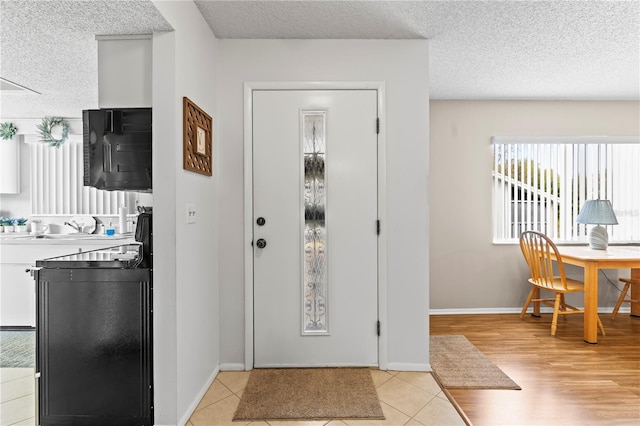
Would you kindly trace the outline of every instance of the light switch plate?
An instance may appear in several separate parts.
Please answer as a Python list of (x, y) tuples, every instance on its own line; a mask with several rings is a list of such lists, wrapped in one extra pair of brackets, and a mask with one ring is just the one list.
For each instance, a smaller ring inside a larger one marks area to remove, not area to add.
[(187, 204), (186, 207), (186, 223), (189, 224), (195, 224), (196, 222), (196, 208), (195, 204)]

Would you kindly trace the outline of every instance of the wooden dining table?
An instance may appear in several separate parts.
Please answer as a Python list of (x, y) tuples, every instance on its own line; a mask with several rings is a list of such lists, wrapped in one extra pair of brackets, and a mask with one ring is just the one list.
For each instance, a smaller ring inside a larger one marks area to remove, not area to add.
[[(584, 269), (584, 341), (590, 344), (597, 344), (598, 292), (598, 277), (600, 269), (630, 269), (632, 278), (640, 279), (640, 245), (620, 245), (610, 246), (605, 250), (596, 250), (584, 245), (557, 245), (563, 263), (579, 266)], [(632, 285), (631, 298), (640, 299), (640, 286)], [(631, 315), (640, 317), (640, 305), (631, 303)]]

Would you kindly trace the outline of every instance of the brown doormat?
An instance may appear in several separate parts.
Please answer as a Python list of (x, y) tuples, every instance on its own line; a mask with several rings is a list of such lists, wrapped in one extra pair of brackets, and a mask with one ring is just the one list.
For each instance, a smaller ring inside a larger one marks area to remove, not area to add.
[(384, 419), (384, 417), (369, 369), (365, 368), (302, 368), (298, 369), (253, 369), (232, 420), (304, 420), (337, 419)]
[(522, 390), (519, 386), (462, 335), (448, 335), (444, 336), (430, 336), (430, 361), (433, 371), (444, 388), (493, 389), (505, 389)]

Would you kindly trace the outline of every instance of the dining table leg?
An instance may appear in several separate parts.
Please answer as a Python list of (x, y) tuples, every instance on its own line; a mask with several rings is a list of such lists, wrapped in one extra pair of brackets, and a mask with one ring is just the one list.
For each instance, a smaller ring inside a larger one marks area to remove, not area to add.
[[(631, 300), (640, 300), (640, 285), (636, 284), (631, 284)], [(640, 303), (630, 303), (631, 307), (631, 316), (640, 317)], [(631, 278), (634, 279), (640, 280), (640, 268), (631, 269)]]
[(598, 315), (597, 311), (598, 307), (598, 268), (595, 264), (587, 263), (584, 268), (584, 342), (591, 344), (597, 344), (597, 331), (598, 333), (597, 321)]

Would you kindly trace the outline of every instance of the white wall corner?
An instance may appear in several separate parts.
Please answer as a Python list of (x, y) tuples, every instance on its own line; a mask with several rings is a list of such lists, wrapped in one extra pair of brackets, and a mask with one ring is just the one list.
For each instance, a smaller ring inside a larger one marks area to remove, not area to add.
[(207, 392), (220, 371), (220, 369), (216, 367), (212, 373), (208, 378), (198, 393), (197, 396), (180, 419), (178, 423), (181, 426), (185, 426), (195, 411), (200, 402)]

